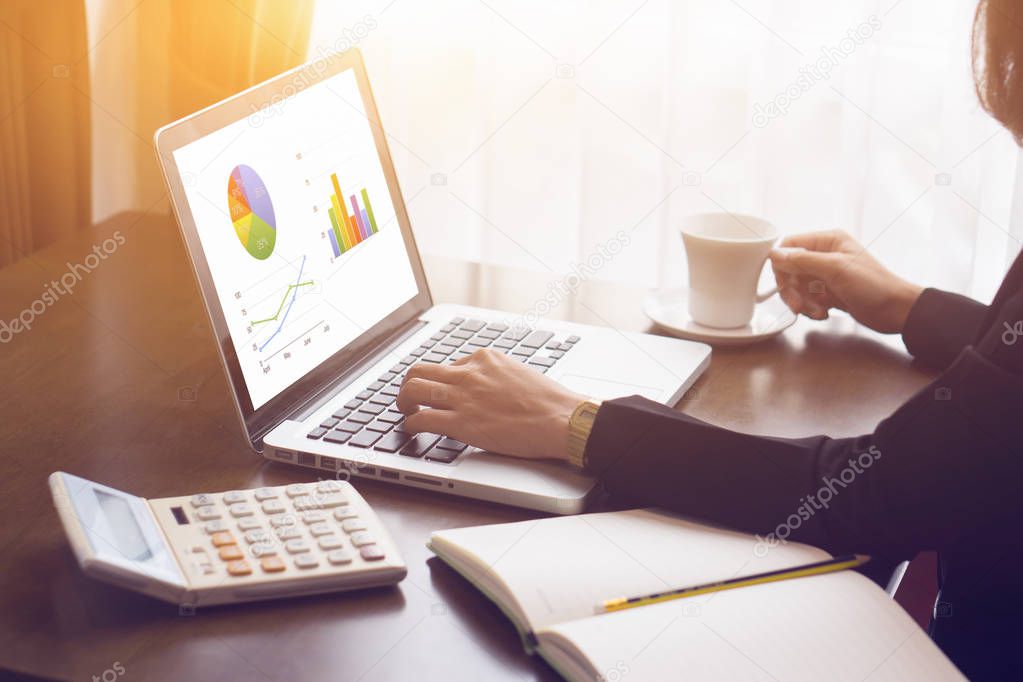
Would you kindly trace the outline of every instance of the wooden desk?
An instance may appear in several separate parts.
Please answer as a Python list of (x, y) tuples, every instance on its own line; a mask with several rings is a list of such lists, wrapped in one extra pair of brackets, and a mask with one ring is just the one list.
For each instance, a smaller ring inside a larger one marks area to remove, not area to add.
[[(0, 320), (11, 320), (42, 297), (48, 282), (86, 259), (94, 246), (119, 231), (126, 242), (50, 306), (41, 300), (33, 326), (0, 346), (0, 367), (5, 389), (0, 397), (0, 451), (4, 460), (0, 496), (2, 571), (0, 575), (0, 666), (44, 676), (89, 679), (119, 665), (131, 679), (301, 680), (324, 679), (552, 679), (557, 676), (538, 659), (525, 656), (515, 631), (495, 607), (429, 553), (423, 544), (433, 529), (530, 519), (532, 512), (373, 482), (357, 484), (388, 526), (409, 565), (409, 577), (396, 588), (179, 613), (178, 608), (87, 579), (76, 567), (51, 504), (45, 477), (59, 468), (148, 498), (289, 483), (314, 479), (313, 471), (265, 462), (248, 449), (238, 426), (176, 227), (168, 217), (124, 214), (0, 271)], [(839, 436), (866, 432), (930, 377), (910, 363), (897, 339), (884, 339), (841, 317), (825, 323), (801, 321), (781, 338), (757, 346), (715, 351), (710, 368), (679, 407), (701, 418), (745, 431), (793, 436), (824, 432)], [(435, 298), (509, 310), (527, 310), (547, 292), (545, 274), (429, 258), (426, 264)], [(643, 289), (588, 281), (550, 315), (637, 331), (650, 328), (640, 309)]]

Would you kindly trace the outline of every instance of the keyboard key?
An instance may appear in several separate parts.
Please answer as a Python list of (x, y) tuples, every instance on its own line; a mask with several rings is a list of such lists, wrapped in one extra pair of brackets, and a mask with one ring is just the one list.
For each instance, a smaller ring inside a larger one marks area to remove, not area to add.
[(282, 501), (275, 499), (262, 502), (262, 510), (265, 514), (272, 515), (285, 512), (286, 508)]
[[(375, 402), (371, 402), (361, 406), (359, 413), (367, 413), (371, 415), (376, 415), (384, 411), (390, 403), (382, 404)], [(385, 398), (385, 400), (391, 401), (391, 398)]]
[(334, 518), (341, 521), (352, 518), (357, 518), (357, 512), (349, 506), (344, 506), (334, 510)]
[(326, 511), (316, 509), (304, 512), (301, 516), (303, 522), (309, 525), (317, 523), (321, 523), (327, 521), (329, 517)]
[(294, 539), (286, 542), (284, 546), (286, 550), (289, 554), (295, 554), (310, 552), (310, 545), (305, 539)]
[(371, 398), (367, 406), (360, 409), (365, 410), (370, 405), (377, 404), (385, 407), (389, 405), (393, 402), (393, 396), (382, 395), (378, 394)]
[(417, 357), (413, 355), (407, 355), (399, 362), (404, 365), (409, 365), (413, 364), (417, 361)]
[(351, 410), (357, 409), (361, 405), (362, 401), (354, 399), (345, 403), (344, 408)]
[(245, 533), (244, 538), (248, 544), (254, 544), (268, 541), (272, 538), (267, 531), (262, 529), (252, 530)]
[(230, 545), (224, 546), (219, 549), (218, 554), (219, 558), (224, 561), (234, 561), (244, 559), (244, 554), (238, 546), (234, 544)]
[(349, 419), (338, 424), (335, 431), (344, 431), (350, 433), (355, 433), (363, 429), (364, 423)]
[(283, 561), (279, 557), (271, 556), (262, 559), (260, 564), (263, 571), (269, 573), (274, 573), (284, 571), (286, 567)]
[[(352, 432), (335, 429), (324, 436), (323, 440), (333, 443), (345, 443), (351, 438)], [(356, 424), (352, 426), (359, 427), (360, 425)]]
[(222, 498), (223, 502), (228, 505), (246, 501), (246, 497), (244, 493), (240, 491), (231, 491), (224, 494)]
[(560, 341), (553, 340), (546, 344), (546, 348), (549, 350), (556, 350), (560, 349)]
[(573, 336), (569, 336), (566, 340), (566, 343), (571, 345), (577, 343), (580, 339), (580, 337), (575, 335), (571, 335)]
[(213, 496), (208, 494), (200, 494), (192, 496), (191, 500), (191, 505), (195, 508), (211, 505), (215, 503)]
[(503, 338), (511, 339), (517, 342), (522, 340), (524, 338), (529, 334), (529, 329), (519, 328), (507, 330), (503, 335)]
[(387, 396), (394, 398), (399, 394), (401, 388), (389, 385), (380, 391), (380, 395)]
[(455, 325), (453, 324), (448, 324), (444, 326), (443, 326), (440, 331), (445, 333), (449, 333), (455, 329)]
[(342, 549), (332, 551), (327, 554), (327, 560), (333, 565), (343, 565), (351, 563), (354, 557), (349, 551)]
[(366, 390), (373, 391), (378, 391), (386, 385), (386, 382), (376, 381), (368, 386)]
[(434, 447), (448, 450), (452, 450), (459, 453), (468, 447), (466, 443), (447, 437), (443, 437)]
[(417, 357), (419, 357), (426, 353), (428, 349), (421, 346), (417, 348), (410, 351), (410, 355)]
[(306, 507), (308, 509), (328, 509), (348, 504), (348, 499), (341, 493), (329, 493), (325, 494), (318, 494), (312, 498), (312, 504)]
[(321, 550), (335, 550), (343, 546), (343, 541), (341, 537), (335, 534), (318, 538), (318, 545)]
[(461, 317), (455, 317), (450, 320), (449, 324), (456, 325), (463, 324), (461, 323), (465, 322), (465, 318)]
[(364, 390), (357, 394), (356, 399), (361, 400), (359, 401), (364, 401), (373, 396), (373, 392), (366, 390)]
[(423, 356), (422, 361), (432, 363), (442, 363), (446, 358), (446, 356), (440, 353), (434, 352), (430, 352)]
[(261, 502), (269, 499), (273, 499), (279, 497), (279, 493), (277, 489), (265, 487), (255, 490), (254, 496), (256, 500)]
[(467, 340), (474, 335), (468, 331), (458, 330), (453, 332), (449, 335), (453, 338), (463, 340)]
[(212, 545), (215, 547), (227, 546), (236, 544), (234, 537), (231, 533), (226, 531), (224, 532), (215, 533), (211, 538)]
[(373, 415), (362, 411), (351, 414), (347, 421), (352, 422), (358, 423), (363, 425), (368, 423), (373, 420)]
[(321, 493), (328, 493), (341, 492), (345, 489), (340, 482), (335, 480), (324, 480), (317, 483), (316, 488), (316, 492)]
[(549, 368), (555, 364), (554, 360), (547, 357), (539, 356), (535, 356), (530, 359), (530, 364), (536, 365)]
[(270, 525), (274, 527), (282, 527), (293, 526), (297, 524), (297, 520), (294, 516), (290, 515), (276, 516), (270, 519)]
[(244, 517), (246, 518), (239, 519), (237, 525), (240, 531), (248, 531), (259, 527), (261, 523), (260, 519), (256, 517)]
[(484, 322), (477, 320), (473, 319), (465, 322), (460, 325), (460, 329), (466, 330), (468, 331), (477, 332), (484, 328), (485, 324)]
[(395, 376), (399, 376), (403, 375), (407, 367), (401, 364), (398, 364), (390, 368), (389, 372), (395, 375)]
[(445, 342), (437, 345), (433, 350), (444, 355), (449, 355), (454, 352), (458, 350), (460, 344), (454, 344)]
[(391, 409), (393, 410), (388, 410), (378, 415), (377, 419), (394, 424), (402, 422), (404, 419), (404, 414), (399, 411)]
[(386, 384), (394, 379), (396, 375), (391, 372), (386, 372), (377, 379), (381, 382)]
[(293, 498), (307, 494), (308, 490), (304, 484), (292, 484), (285, 487), (285, 493), (289, 498)]
[(376, 443), (374, 449), (379, 451), (392, 453), (397, 451), (405, 445), (412, 435), (402, 431), (396, 431), (385, 435)]
[(247, 561), (243, 560), (235, 560), (237, 561), (232, 561), (227, 564), (227, 571), (229, 575), (236, 576), (242, 576), (251, 574), (251, 568)]
[(560, 350), (563, 352), (567, 352), (569, 350), (574, 346), (571, 345), (566, 343), (562, 343), (560, 346)]
[(453, 362), (458, 360), (464, 357), (470, 356), (473, 352), (465, 351), (458, 351), (449, 358)]
[(551, 358), (556, 360), (562, 358), (566, 352), (559, 350), (554, 350), (549, 352), (549, 355)]
[(360, 554), (365, 561), (377, 561), (385, 558), (385, 553), (378, 545), (368, 545), (360, 548)]
[(380, 439), (381, 434), (376, 432), (367, 430), (354, 435), (348, 442), (349, 445), (364, 448), (370, 447)]
[(312, 439), (319, 439), (325, 435), (328, 431), (328, 429), (323, 427), (317, 427), (307, 433), (307, 438)]
[(467, 345), (477, 348), (488, 347), (492, 343), (492, 339), (477, 336), (468, 340)]
[(332, 416), (337, 419), (340, 420), (347, 418), (351, 411), (346, 408), (341, 408), (332, 414)]
[(326, 419), (320, 423), (320, 427), (327, 429), (331, 429), (338, 423), (339, 419), (331, 417)]
[(265, 542), (263, 543), (256, 544), (251, 547), (251, 554), (257, 558), (276, 555), (278, 552), (277, 546), (271, 542)]
[(455, 460), (459, 456), (460, 452), (451, 450), (438, 449), (436, 446), (426, 454), (425, 459), (428, 461), (432, 461), (442, 463), (449, 463)]
[(285, 541), (300, 538), (301, 534), (297, 528), (293, 527), (284, 527), (275, 529), (274, 533), (279, 541)]
[(499, 331), (495, 331), (488, 328), (480, 331), (477, 333), (476, 337), (483, 338), (491, 340), (497, 339), (500, 335)]
[(446, 336), (446, 332), (442, 331), (437, 333), (436, 333), (429, 338), (434, 341), (439, 341), (443, 340)]
[(319, 560), (316, 556), (304, 554), (295, 558), (294, 562), (297, 568), (302, 569), (309, 569), (317, 567), (319, 564)]
[(216, 520), (218, 521), (210, 521), (204, 525), (204, 529), (206, 533), (212, 535), (216, 533), (222, 532), (227, 530), (228, 526), (222, 521)]
[(375, 420), (375, 421), (367, 425), (366, 428), (371, 431), (374, 431), (380, 433), (385, 433), (393, 428), (393, 424), (383, 421), (379, 420)]
[(350, 534), (354, 532), (363, 531), (367, 530), (367, 525), (364, 520), (356, 518), (343, 521), (341, 525), (345, 532)]
[(205, 506), (197, 509), (196, 512), (196, 517), (202, 521), (208, 521), (222, 518), (222, 513), (216, 507), (210, 506)]
[[(320, 522), (310, 526), (309, 531), (313, 537), (318, 537), (333, 534), (334, 530), (333, 526), (325, 522)], [(347, 521), (343, 523), (349, 523)]]
[(535, 330), (519, 343), (523, 346), (536, 349), (541, 347), (551, 339), (553, 335), (552, 333), (539, 330)]
[(486, 329), (498, 332), (504, 332), (508, 330), (508, 325), (501, 323), (489, 323), (486, 328)]
[(417, 435), (406, 445), (401, 449), (400, 454), (406, 456), (419, 458), (423, 456), (430, 447), (439, 440), (440, 436), (433, 434), (424, 432)]
[(535, 348), (520, 345), (512, 351), (513, 355), (521, 357), (528, 357), (534, 354), (536, 350)]
[(237, 503), (229, 506), (229, 510), (232, 516), (236, 518), (247, 516), (251, 516), (254, 512), (253, 507), (247, 503)]
[(352, 534), (350, 537), (350, 541), (354, 547), (361, 547), (367, 545), (375, 544), (375, 539), (368, 531), (361, 531)]

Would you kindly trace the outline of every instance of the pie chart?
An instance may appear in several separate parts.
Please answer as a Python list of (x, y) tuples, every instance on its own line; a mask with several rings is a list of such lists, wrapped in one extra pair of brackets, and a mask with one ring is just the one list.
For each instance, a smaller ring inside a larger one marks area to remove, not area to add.
[(231, 220), (238, 238), (242, 245), (251, 256), (260, 260), (265, 260), (272, 254), (276, 240), (276, 223), (274, 210), (267, 188), (258, 174), (248, 165), (238, 165), (231, 172), (228, 185), (228, 200)]

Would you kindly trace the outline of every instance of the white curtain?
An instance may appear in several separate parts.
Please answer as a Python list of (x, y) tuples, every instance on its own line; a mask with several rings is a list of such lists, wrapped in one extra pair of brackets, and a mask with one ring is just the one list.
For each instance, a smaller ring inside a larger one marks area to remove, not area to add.
[[(309, 54), (357, 43), (363, 51), (420, 246), (427, 252), (542, 270), (557, 279), (589, 260), (586, 276), (658, 286), (680, 285), (685, 281), (684, 259), (675, 227), (684, 214), (722, 209), (765, 216), (789, 232), (839, 227), (852, 233), (895, 271), (922, 283), (989, 299), (1020, 242), (1010, 234), (1018, 157), (1011, 138), (979, 108), (971, 86), (969, 36), (974, 0), (850, 0), (839, 4), (785, 0), (665, 0), (518, 2), (499, 0), (382, 0), (375, 2), (318, 0)], [(615, 256), (605, 248), (622, 231), (630, 238)]]

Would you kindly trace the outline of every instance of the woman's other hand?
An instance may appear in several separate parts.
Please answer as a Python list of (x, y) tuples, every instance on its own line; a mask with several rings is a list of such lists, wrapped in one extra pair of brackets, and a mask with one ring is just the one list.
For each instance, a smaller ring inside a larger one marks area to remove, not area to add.
[(923, 289), (902, 279), (884, 267), (854, 239), (843, 231), (805, 233), (788, 237), (769, 255), (782, 298), (792, 311), (818, 320), (827, 319), (829, 309), (836, 308), (846, 311), (862, 324), (882, 333), (901, 333), (911, 308)]

